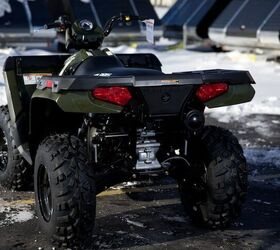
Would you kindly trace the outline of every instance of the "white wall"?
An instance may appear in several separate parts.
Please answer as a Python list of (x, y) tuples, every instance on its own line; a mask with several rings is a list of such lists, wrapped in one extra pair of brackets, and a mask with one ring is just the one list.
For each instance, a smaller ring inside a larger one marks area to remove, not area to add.
[(173, 5), (176, 1), (177, 0), (150, 0), (153, 5), (158, 6), (167, 6), (169, 7)]

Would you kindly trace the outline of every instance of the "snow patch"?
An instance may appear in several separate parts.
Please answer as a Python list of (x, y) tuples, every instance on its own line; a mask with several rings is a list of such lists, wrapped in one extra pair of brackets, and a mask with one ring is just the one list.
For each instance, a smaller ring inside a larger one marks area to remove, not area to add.
[(169, 221), (176, 222), (185, 223), (186, 222), (186, 218), (182, 217), (176, 216), (171, 217), (163, 215), (162, 218)]
[(244, 149), (244, 153), (248, 163), (252, 165), (263, 165), (272, 166), (276, 167), (280, 169), (280, 148), (263, 149), (255, 148)]
[(127, 218), (125, 219), (127, 223), (137, 227), (145, 228), (145, 225), (143, 223), (131, 220)]
[(134, 182), (124, 182), (118, 185), (116, 185), (110, 188), (111, 189), (116, 190), (125, 189), (132, 188), (138, 185), (140, 183), (136, 181), (132, 181)]
[(5, 105), (7, 104), (7, 100), (6, 95), (4, 84), (4, 77), (2, 71), (3, 73), (3, 66), (7, 58), (7, 57), (11, 56), (32, 55), (51, 55), (52, 53), (43, 50), (35, 49), (27, 51), (21, 51), (10, 48), (7, 49), (0, 49), (0, 107), (1, 105)]
[[(253, 101), (248, 103), (240, 104), (232, 106), (216, 108), (214, 109), (206, 109), (206, 113), (207, 113), (212, 117), (216, 119), (221, 122), (228, 123), (235, 120), (239, 120), (240, 117), (252, 114), (263, 114), (276, 115), (280, 115), (280, 97), (274, 97), (276, 96), (268, 97), (264, 96), (262, 100), (256, 95), (257, 99), (253, 99)], [(280, 96), (280, 81), (279, 83), (279, 89), (272, 86), (268, 86), (270, 89), (272, 95), (274, 91), (279, 91)], [(256, 90), (258, 85), (254, 85), (254, 87)], [(260, 81), (259, 84), (263, 84)], [(258, 91), (255, 92), (258, 93)]]
[(9, 13), (13, 12), (12, 11), (9, 1), (10, 0), (1, 0), (0, 3), (0, 17), (3, 17), (7, 11), (8, 14)]
[(12, 214), (10, 220), (15, 223), (17, 222), (20, 223), (30, 220), (34, 217), (34, 214), (32, 212), (28, 211), (20, 211), (16, 214)]
[(270, 136), (274, 135), (273, 134), (273, 133), (270, 129), (270, 128), (267, 123), (267, 122), (262, 121), (258, 120), (253, 120), (251, 121), (246, 123), (246, 127), (249, 128), (254, 128), (257, 133), (261, 135)]
[(1, 220), (0, 223), (0, 227), (16, 223), (21, 223), (25, 222), (34, 218), (34, 213), (31, 205), (21, 204), (19, 204), (15, 202), (11, 202), (5, 201), (2, 199), (0, 199), (0, 216)]

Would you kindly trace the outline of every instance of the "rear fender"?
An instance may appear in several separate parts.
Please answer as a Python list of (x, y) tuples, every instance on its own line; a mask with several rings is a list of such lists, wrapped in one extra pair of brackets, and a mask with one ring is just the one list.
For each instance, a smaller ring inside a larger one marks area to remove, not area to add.
[(254, 98), (255, 92), (254, 88), (249, 84), (242, 84), (238, 85), (229, 85), (229, 88), (227, 92), (203, 104), (209, 108), (214, 108), (238, 104), (249, 102)]
[(33, 159), (35, 157), (36, 151), (39, 144), (45, 137), (52, 134), (61, 133), (70, 133), (77, 134), (78, 130), (81, 126), (84, 118), (84, 114), (80, 113), (67, 113), (62, 110), (57, 104), (54, 100), (43, 98), (32, 98), (30, 106), (29, 132), (30, 151)]
[(64, 112), (71, 113), (93, 113), (100, 114), (104, 113), (109, 114), (117, 114), (122, 111), (122, 107), (113, 104), (100, 101), (92, 98), (90, 92), (91, 91), (65, 91), (62, 93), (57, 93), (53, 92), (49, 89), (39, 90), (38, 88), (33, 94), (32, 99), (36, 99), (38, 98), (48, 100), (55, 102), (60, 109)]

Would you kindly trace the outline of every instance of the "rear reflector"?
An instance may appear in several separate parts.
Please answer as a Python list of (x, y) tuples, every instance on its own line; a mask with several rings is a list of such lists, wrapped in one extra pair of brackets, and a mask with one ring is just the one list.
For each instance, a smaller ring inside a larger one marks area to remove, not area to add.
[(127, 88), (125, 87), (102, 87), (92, 90), (92, 96), (97, 99), (100, 100), (123, 106), (127, 105), (128, 103), (132, 98), (131, 94)]
[(219, 96), (228, 91), (228, 84), (224, 83), (212, 83), (208, 84), (205, 84), (199, 87), (196, 93), (197, 98), (202, 102), (206, 102), (214, 98)]

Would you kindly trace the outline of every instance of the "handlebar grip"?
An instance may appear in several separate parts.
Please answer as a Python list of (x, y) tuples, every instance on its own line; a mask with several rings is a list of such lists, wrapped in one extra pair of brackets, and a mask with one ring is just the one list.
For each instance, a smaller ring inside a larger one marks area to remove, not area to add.
[(53, 22), (55, 23), (46, 24), (44, 25), (44, 29), (50, 29), (57, 28), (61, 27), (61, 23), (59, 22)]
[(138, 16), (138, 20), (141, 21), (143, 21), (149, 18), (142, 16)]
[(124, 19), (122, 20), (126, 22), (129, 21), (127, 22), (134, 21), (142, 21), (148, 19), (146, 18), (141, 16), (131, 15), (125, 16), (127, 15), (123, 15), (122, 19)]

